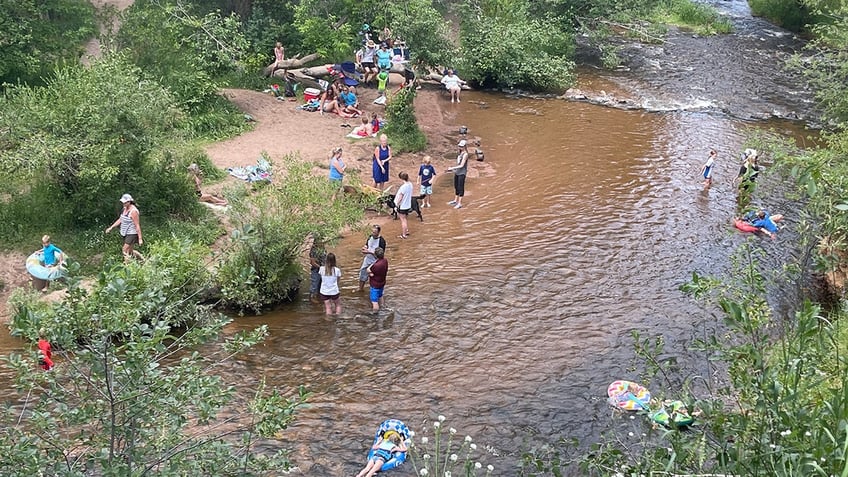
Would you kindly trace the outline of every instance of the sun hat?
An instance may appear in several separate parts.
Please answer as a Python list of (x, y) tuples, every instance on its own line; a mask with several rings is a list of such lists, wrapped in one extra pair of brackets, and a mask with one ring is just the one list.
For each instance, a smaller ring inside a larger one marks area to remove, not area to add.
[(465, 147), (467, 143), (468, 142), (464, 139), (462, 140), (460, 140), (458, 144), (459, 147)]
[(366, 44), (367, 44), (367, 46), (372, 48), (376, 46), (375, 42), (371, 39), (369, 39)]
[(129, 194), (123, 194), (120, 199), (120, 202), (123, 203), (132, 202), (134, 201), (133, 197)]

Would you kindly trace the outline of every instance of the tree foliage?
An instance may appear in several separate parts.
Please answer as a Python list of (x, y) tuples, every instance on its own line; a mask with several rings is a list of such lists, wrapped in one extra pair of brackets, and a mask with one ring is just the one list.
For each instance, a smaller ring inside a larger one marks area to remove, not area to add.
[(170, 159), (153, 160), (148, 156), (183, 118), (171, 95), (157, 83), (144, 78), (139, 70), (118, 54), (97, 62), (90, 68), (70, 66), (60, 70), (42, 87), (18, 87), (9, 92), (10, 99), (0, 104), (0, 128), (3, 132), (0, 165), (4, 173), (30, 180), (38, 187), (46, 188), (57, 204), (50, 213), (61, 222), (82, 226), (110, 222), (116, 211), (117, 198), (126, 192), (149, 199), (146, 214), (156, 216), (174, 212), (194, 201), (190, 186), (182, 173), (177, 174)]
[(325, 176), (317, 176), (312, 172), (313, 165), (299, 160), (294, 156), (286, 156), (281, 162), (281, 171), (275, 171), (274, 183), (257, 188), (248, 195), (235, 196), (230, 199), (229, 220), (233, 227), (230, 243), (218, 268), (216, 279), (221, 290), (224, 305), (240, 311), (262, 312), (266, 307), (289, 300), (298, 287), (303, 268), (302, 259), (308, 236), (324, 244), (333, 241), (342, 228), (358, 223), (363, 214), (361, 205), (332, 187)]
[(268, 334), (265, 326), (230, 336), (223, 328), (230, 320), (197, 303), (196, 291), (210, 285), (197, 252), (189, 245), (171, 241), (153, 250), (145, 263), (106, 268), (88, 291), (71, 279), (67, 299), (52, 305), (24, 296), (17, 299), (13, 327), (16, 333), (31, 338), (43, 333), (61, 353), (53, 370), (47, 374), (36, 367), (35, 353), (9, 356), (7, 363), (16, 372), (16, 387), (28, 406), (5, 410), (0, 442), (4, 457), (0, 462), (2, 475), (46, 475), (67, 476), (90, 475), (258, 475), (261, 471), (285, 469), (289, 464), (285, 454), (266, 455), (256, 452), (256, 444), (287, 427), (309, 394), (302, 388), (289, 398), (276, 389), (266, 389), (261, 381), (254, 396), (243, 396), (214, 372), (223, 363), (261, 341)]
[(425, 149), (427, 142), (427, 138), (418, 126), (414, 109), (414, 100), (416, 93), (414, 89), (404, 88), (392, 96), (386, 107), (386, 125), (383, 131), (389, 138), (394, 152), (417, 152)]
[(95, 34), (94, 8), (90, 2), (82, 0), (0, 0), (0, 83), (40, 83), (42, 76), (46, 76), (60, 61), (76, 61), (82, 52), (84, 42)]
[(532, 18), (528, 11), (529, 5), (522, 2), (507, 2), (499, 0), (483, 0), (476, 4), (472, 4), (470, 12), (464, 18), (462, 32), (462, 64), (467, 68), (461, 73), (465, 79), (484, 86), (527, 88), (533, 90), (561, 90), (570, 86), (574, 80), (572, 55), (574, 51), (573, 37), (557, 27), (557, 22)]

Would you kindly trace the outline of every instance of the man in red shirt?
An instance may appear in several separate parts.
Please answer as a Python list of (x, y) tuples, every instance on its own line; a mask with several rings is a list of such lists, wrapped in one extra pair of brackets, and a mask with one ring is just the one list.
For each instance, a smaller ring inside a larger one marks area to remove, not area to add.
[(378, 311), (384, 305), (383, 290), (385, 286), (388, 269), (388, 261), (384, 256), (384, 249), (379, 247), (374, 250), (374, 255), (378, 260), (368, 267), (368, 271), (370, 290), (370, 300), (374, 311)]

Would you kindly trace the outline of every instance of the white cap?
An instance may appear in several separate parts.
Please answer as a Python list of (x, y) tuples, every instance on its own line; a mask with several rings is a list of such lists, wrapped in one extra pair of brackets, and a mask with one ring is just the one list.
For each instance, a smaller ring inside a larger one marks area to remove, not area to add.
[(123, 203), (132, 202), (134, 201), (133, 197), (129, 194), (123, 194), (120, 199), (120, 202)]
[(467, 143), (468, 142), (464, 139), (462, 140), (460, 140), (458, 144), (459, 147), (465, 147)]

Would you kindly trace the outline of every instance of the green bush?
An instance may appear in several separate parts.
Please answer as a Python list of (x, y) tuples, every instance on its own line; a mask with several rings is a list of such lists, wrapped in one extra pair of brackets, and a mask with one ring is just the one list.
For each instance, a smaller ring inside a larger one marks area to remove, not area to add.
[(42, 84), (43, 78), (48, 77), (56, 65), (65, 62), (78, 62), (83, 51), (85, 42), (96, 34), (95, 10), (91, 2), (80, 0), (26, 1), (0, 0), (0, 31), (3, 32), (0, 51), (0, 84), (7, 82), (13, 84), (20, 82), (31, 84)]
[[(19, 399), (29, 402), (28, 409), (6, 407), (0, 414), (0, 447), (4, 452), (0, 465), (1, 475), (142, 475), (155, 468), (160, 475), (266, 475), (269, 470), (279, 471), (291, 468), (286, 451), (267, 452), (257, 445), (286, 429), (309, 394), (302, 386), (287, 397), (278, 389), (268, 389), (262, 380), (254, 386), (249, 397), (238, 397), (233, 386), (213, 372), (217, 367), (265, 339), (267, 326), (234, 334), (224, 329), (231, 320), (197, 303), (197, 293), (209, 284), (202, 257), (205, 251), (175, 240), (155, 245), (146, 262), (106, 267), (88, 292), (72, 279), (66, 299), (54, 304), (18, 293), (12, 333), (34, 340), (41, 330), (61, 357), (49, 374), (37, 367), (37, 351), (30, 348), (25, 354), (12, 354), (3, 360), (14, 372)], [(75, 459), (64, 459), (73, 452)]]
[(462, 65), (465, 69), (460, 68), (460, 77), (473, 83), (487, 87), (525, 88), (536, 91), (561, 91), (571, 86), (575, 80), (573, 60), (574, 44), (572, 37), (556, 27), (554, 23), (540, 20), (521, 19), (508, 21), (496, 18), (483, 17), (469, 21), (463, 25), (462, 44)]
[(770, 21), (789, 30), (797, 32), (802, 31), (811, 20), (809, 13), (803, 3), (795, 0), (748, 0), (752, 13), (757, 16), (761, 16), (766, 18)]
[[(67, 226), (81, 227), (106, 224), (114, 218), (118, 198), (128, 191), (143, 203), (145, 216), (162, 217), (185, 209), (196, 201), (183, 171), (176, 171), (166, 156), (150, 157), (149, 153), (178, 127), (182, 116), (172, 96), (158, 84), (144, 79), (140, 71), (119, 55), (107, 57), (88, 68), (74, 66), (59, 70), (44, 88), (21, 87), (13, 89), (6, 100), (0, 102), (0, 129), (7, 131), (0, 154), (0, 170), (15, 177), (19, 185), (31, 180), (36, 201), (52, 198), (51, 221)], [(27, 194), (26, 186), (17, 193)]]
[(328, 243), (334, 240), (341, 229), (360, 222), (364, 212), (359, 204), (343, 195), (337, 195), (338, 190), (330, 185), (327, 177), (312, 175), (312, 164), (300, 161), (296, 156), (286, 156), (282, 163), (282, 171), (274, 170), (274, 183), (258, 188), (248, 195), (234, 195), (230, 197), (229, 220), (234, 230), (217, 270), (216, 280), (223, 297), (223, 305), (239, 311), (259, 313), (269, 306), (289, 300), (297, 289), (303, 272), (301, 259), (307, 239), (310, 235), (320, 242)]
[(386, 125), (382, 132), (386, 134), (391, 142), (394, 153), (423, 151), (426, 147), (427, 139), (419, 127), (415, 115), (414, 107), (415, 89), (405, 88), (393, 95), (386, 105)]
[(654, 16), (660, 16), (659, 21), (694, 28), (698, 33), (705, 34), (728, 33), (732, 31), (732, 24), (729, 19), (719, 14), (717, 10), (710, 5), (689, 0), (669, 0), (659, 5)]

